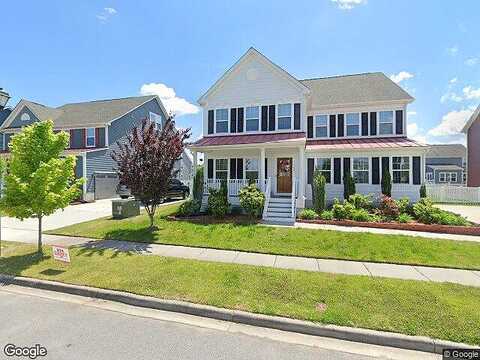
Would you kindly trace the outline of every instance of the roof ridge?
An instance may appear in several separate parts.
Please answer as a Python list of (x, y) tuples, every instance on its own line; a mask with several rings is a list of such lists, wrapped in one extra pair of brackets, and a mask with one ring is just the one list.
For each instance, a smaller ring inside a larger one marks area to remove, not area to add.
[(78, 102), (66, 103), (58, 107), (57, 108), (57, 109), (64, 106), (69, 105), (73, 105), (84, 104), (102, 102), (116, 101), (123, 100), (132, 99), (139, 98), (137, 99), (151, 97), (153, 98), (157, 96), (158, 95), (142, 95), (140, 96), (133, 96), (120, 98), (104, 99), (96, 100), (84, 101)]
[(52, 107), (36, 102), (26, 99), (21, 99), (25, 102), (36, 105), (44, 107), (50, 109), (54, 109), (56, 108)]
[(358, 76), (362, 75), (379, 74), (383, 74), (384, 76), (384, 73), (380, 71), (375, 71), (377, 72), (366, 72), (349, 74), (341, 75), (336, 75), (321, 77), (307, 78), (303, 79), (299, 79), (299, 81), (303, 81), (318, 80), (336, 78), (345, 77)]

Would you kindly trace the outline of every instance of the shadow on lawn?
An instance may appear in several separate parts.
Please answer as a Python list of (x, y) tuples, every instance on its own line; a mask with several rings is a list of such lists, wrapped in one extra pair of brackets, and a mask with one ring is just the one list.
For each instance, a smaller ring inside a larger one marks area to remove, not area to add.
[(124, 254), (129, 256), (139, 254), (146, 254), (151, 253), (150, 246), (148, 243), (134, 243), (126, 241), (116, 240), (101, 240), (99, 241), (92, 241), (80, 246), (77, 255), (91, 257), (95, 255), (105, 256), (107, 251), (114, 253), (108, 258), (115, 258), (119, 256), (119, 254)]
[(0, 257), (0, 273), (4, 274), (15, 275), (21, 275), (22, 271), (26, 270), (39, 263), (50, 258), (50, 256), (44, 255), (40, 255), (36, 252), (32, 252), (26, 254), (4, 257)]

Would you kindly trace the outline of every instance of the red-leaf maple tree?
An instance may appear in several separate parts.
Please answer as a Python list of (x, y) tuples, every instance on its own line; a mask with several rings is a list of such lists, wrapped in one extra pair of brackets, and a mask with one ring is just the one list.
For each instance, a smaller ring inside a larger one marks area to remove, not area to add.
[(150, 219), (150, 228), (154, 227), (154, 218), (157, 206), (162, 203), (167, 194), (170, 180), (175, 177), (178, 171), (174, 169), (175, 162), (181, 158), (185, 148), (185, 142), (190, 136), (190, 129), (176, 129), (173, 118), (169, 118), (162, 127), (162, 130), (158, 128), (157, 124), (148, 120), (144, 120), (141, 125), (135, 128), (127, 136), (125, 141), (117, 141), (118, 149), (112, 152), (112, 157), (115, 162), (120, 184), (128, 187), (132, 195), (143, 204)]

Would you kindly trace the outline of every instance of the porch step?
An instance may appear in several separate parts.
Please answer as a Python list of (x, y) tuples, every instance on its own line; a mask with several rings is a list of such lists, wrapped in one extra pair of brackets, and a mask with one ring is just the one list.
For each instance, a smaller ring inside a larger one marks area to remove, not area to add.
[(280, 204), (291, 204), (291, 197), (271, 197), (269, 201), (269, 203)]
[(273, 217), (268, 217), (261, 222), (265, 224), (276, 225), (284, 225), (293, 226), (295, 223), (295, 219), (290, 217), (289, 218)]
[(270, 205), (267, 209), (267, 212), (270, 213), (284, 213), (291, 214), (291, 207), (271, 207)]
[(292, 218), (291, 213), (292, 212), (285, 213), (279, 212), (275, 212), (267, 211), (266, 218), (266, 219), (273, 218)]

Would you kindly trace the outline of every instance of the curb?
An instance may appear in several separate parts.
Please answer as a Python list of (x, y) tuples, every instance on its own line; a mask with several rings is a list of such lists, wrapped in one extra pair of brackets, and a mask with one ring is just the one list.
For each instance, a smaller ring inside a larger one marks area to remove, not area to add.
[(117, 291), (84, 286), (66, 284), (58, 282), (0, 274), (0, 286), (15, 285), (59, 292), (81, 296), (119, 302), (130, 305), (153, 309), (187, 314), (231, 322), (305, 334), (376, 345), (441, 354), (443, 349), (462, 348), (472, 348), (472, 345), (464, 344), (418, 336), (413, 336), (373, 330), (332, 325), (323, 325), (310, 322), (275, 316), (264, 315), (197, 304), (181, 301), (167, 300)]

